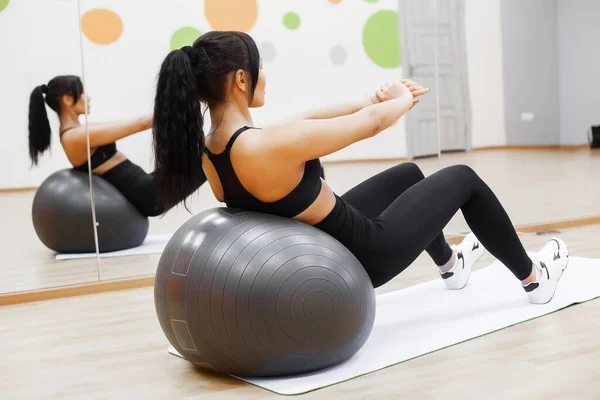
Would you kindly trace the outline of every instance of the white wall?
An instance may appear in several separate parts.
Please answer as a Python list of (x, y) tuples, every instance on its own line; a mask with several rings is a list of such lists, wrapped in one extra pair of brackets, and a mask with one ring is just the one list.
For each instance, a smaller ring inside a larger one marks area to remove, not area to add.
[[(398, 10), (398, 2), (394, 0), (381, 0), (375, 3), (363, 1), (343, 1), (337, 5), (326, 1), (260, 0), (258, 21), (250, 33), (259, 44), (270, 40), (277, 49), (277, 59), (264, 65), (268, 78), (267, 106), (254, 112), (255, 125), (263, 125), (306, 109), (368, 96), (385, 81), (402, 77), (401, 68), (381, 69), (367, 57), (362, 44), (362, 28), (372, 14), (383, 9)], [(3, 60), (0, 78), (0, 108), (3, 112), (0, 127), (4, 140), (0, 152), (0, 188), (29, 187), (39, 185), (45, 178), (58, 169), (70, 167), (58, 141), (58, 122), (54, 113), (48, 109), (53, 131), (53, 149), (41, 158), (40, 166), (30, 170), (27, 143), (27, 113), (29, 94), (33, 88), (60, 74), (81, 75), (77, 5), (76, 0), (13, 0), (0, 15), (0, 51)], [(117, 13), (124, 22), (124, 32), (117, 42), (107, 45), (96, 45), (84, 37), (83, 42), (87, 93), (92, 97), (90, 123), (132, 118), (152, 111), (156, 75), (162, 61), (168, 52), (172, 35), (179, 27), (194, 26), (205, 32), (211, 29), (204, 16), (204, 2), (200, 0), (149, 1), (145, 0), (81, 0), (82, 13), (95, 8), (107, 8)], [(398, 158), (406, 156), (406, 139), (404, 123), (399, 123), (377, 137), (354, 145), (325, 159), (336, 160), (371, 158)], [(152, 168), (150, 131), (119, 141), (118, 148), (148, 171)], [(343, 45), (348, 53), (346, 63), (338, 67), (330, 61), (329, 52), (333, 45)], [(290, 31), (283, 26), (282, 19), (287, 11), (295, 11), (301, 16), (302, 24), (298, 30)]]
[[(507, 145), (558, 145), (560, 140), (559, 79), (557, 4), (556, 0), (502, 0), (502, 29), (506, 140)], [(525, 120), (521, 116), (527, 112), (533, 117)]]
[(504, 115), (503, 68), (501, 26), (501, 0), (465, 0), (465, 30), (467, 54), (468, 81), (470, 93), (472, 121), (472, 147), (501, 146), (506, 144), (506, 135)]
[[(527, 46), (532, 40), (537, 40), (541, 49), (530, 46), (530, 51), (543, 51), (547, 64), (535, 65), (541, 76), (536, 76), (537, 86), (530, 84), (524, 86), (529, 103), (521, 104), (508, 118), (519, 118), (520, 111), (533, 111), (537, 116), (537, 121), (545, 125), (521, 125), (526, 128), (537, 128), (536, 132), (507, 139), (506, 133), (504, 79), (506, 79), (502, 46), (503, 29), (508, 29), (513, 20), (507, 16), (509, 24), (503, 24), (501, 0), (466, 0), (466, 26), (467, 60), (473, 120), (473, 147), (494, 146), (516, 143), (525, 144), (550, 144), (575, 145), (587, 143), (587, 132), (591, 125), (600, 125), (600, 75), (597, 67), (600, 63), (600, 54), (597, 50), (600, 33), (598, 18), (600, 14), (600, 2), (592, 0), (557, 0), (555, 15), (552, 11), (541, 20), (527, 21), (524, 10), (537, 6), (549, 11), (555, 1), (513, 1), (514, 6), (519, 9), (523, 27), (521, 47)], [(551, 84), (547, 74), (556, 76), (558, 91), (544, 90), (543, 85)], [(514, 75), (519, 73), (517, 56), (510, 65)], [(557, 46), (558, 72), (550, 63), (556, 51)], [(543, 117), (543, 113), (555, 113), (552, 118)], [(557, 32), (553, 33), (550, 24), (557, 24)], [(560, 141), (556, 138), (558, 125), (560, 129)], [(558, 112), (555, 103), (557, 96), (559, 103)], [(517, 121), (511, 125), (518, 127), (521, 123)], [(518, 36), (512, 39), (518, 43)], [(534, 16), (541, 17), (538, 11)]]
[[(367, 56), (362, 46), (362, 28), (371, 14), (382, 9), (397, 9), (397, 0), (382, 0), (373, 4), (362, 1), (343, 1), (336, 5), (326, 1), (314, 2), (263, 0), (259, 2), (259, 16), (256, 24), (249, 33), (259, 45), (266, 40), (274, 44), (278, 54), (273, 62), (264, 62), (264, 70), (267, 76), (267, 102), (264, 108), (253, 110), (254, 125), (262, 126), (308, 109), (352, 99), (366, 98), (387, 80), (402, 77), (401, 68), (383, 69), (374, 64)], [(145, 0), (112, 1), (102, 0), (85, 0), (82, 12), (97, 7), (109, 8), (121, 16), (124, 22), (124, 34), (118, 41), (105, 47), (84, 41), (87, 90), (92, 97), (93, 107), (92, 121), (99, 121), (129, 118), (152, 110), (156, 75), (163, 59), (168, 52), (171, 35), (182, 26), (194, 26), (204, 32), (211, 29), (204, 16), (203, 1), (180, 0), (172, 2), (149, 2)], [(336, 154), (326, 157), (325, 160), (345, 160), (367, 158), (397, 158), (406, 156), (406, 149), (404, 124), (400, 123), (377, 137), (354, 145)], [(118, 146), (130, 158), (148, 171), (152, 169), (150, 132), (145, 132), (118, 142)], [(289, 11), (296, 11), (303, 22), (298, 30), (292, 32), (282, 25), (282, 16)], [(333, 65), (329, 57), (330, 48), (335, 45), (345, 46), (348, 60), (341, 66)]]
[(81, 67), (77, 6), (76, 0), (19, 0), (10, 2), (7, 8), (0, 12), (0, 56), (2, 60), (0, 68), (0, 134), (2, 138), (0, 149), (0, 188), (23, 187), (36, 186), (52, 172), (70, 165), (60, 146), (58, 138), (58, 120), (55, 113), (48, 108), (48, 113), (53, 135), (51, 152), (46, 154), (41, 158), (39, 166), (31, 168), (28, 156), (28, 107), (30, 94), (34, 87), (46, 83), (56, 75), (70, 74), (81, 75)]
[(591, 125), (600, 125), (600, 53), (598, 49), (600, 34), (600, 2), (592, 0), (558, 0), (559, 59), (560, 81), (560, 139), (562, 145), (575, 145), (587, 143), (587, 132)]
[[(368, 95), (383, 81), (402, 76), (401, 68), (383, 70), (366, 57), (362, 44), (362, 27), (370, 15), (381, 8), (397, 10), (398, 1), (382, 0), (375, 3), (343, 1), (335, 6), (325, 1), (305, 3), (287, 0), (261, 0), (259, 4), (259, 20), (250, 33), (258, 42), (271, 41), (277, 49), (276, 61), (264, 64), (268, 79), (268, 106), (254, 113), (256, 124), (264, 124), (305, 109)], [(75, 0), (21, 0), (12, 2), (0, 15), (0, 37), (16, 39), (0, 40), (0, 53), (5, 61), (0, 76), (0, 107), (3, 111), (0, 127), (4, 140), (0, 152), (0, 188), (35, 186), (57, 169), (70, 167), (58, 143), (57, 120), (51, 109), (49, 115), (53, 131), (52, 151), (43, 156), (39, 167), (30, 169), (27, 150), (27, 110), (30, 90), (59, 74), (80, 74), (78, 17)], [(124, 21), (124, 33), (118, 42), (105, 46), (95, 45), (83, 38), (88, 91), (92, 98), (91, 122), (129, 118), (151, 112), (156, 74), (163, 57), (167, 54), (172, 33), (181, 26), (192, 25), (206, 32), (210, 27), (204, 17), (203, 1), (173, 0), (169, 2), (149, 2), (141, 0), (82, 0), (83, 12), (98, 7), (109, 8), (118, 13)], [(472, 147), (506, 145), (504, 110), (500, 0), (465, 0), (465, 26), (473, 132)], [(579, 8), (567, 7), (567, 0), (559, 0), (560, 35), (566, 35), (560, 46), (561, 72), (573, 68), (569, 74), (575, 81), (575, 86), (561, 85), (562, 110), (561, 137), (563, 143), (584, 143), (586, 129), (596, 120), (593, 102), (583, 111), (581, 101), (573, 98), (581, 93), (595, 93), (593, 82), (588, 81), (596, 75), (581, 69), (594, 68), (595, 62), (569, 62), (570, 58), (577, 60), (592, 56), (587, 47), (569, 44), (593, 39), (596, 35), (586, 35), (587, 30), (596, 28), (593, 10), (585, 10), (594, 3), (578, 0)], [(364, 141), (325, 159), (395, 158), (406, 156), (405, 125), (401, 123), (376, 138)], [(148, 171), (151, 167), (150, 132), (145, 132), (119, 142), (119, 148)], [(281, 23), (282, 15), (292, 9), (302, 16), (301, 29), (289, 32)], [(343, 66), (333, 66), (329, 59), (329, 49), (336, 44), (344, 45), (349, 57)], [(565, 93), (571, 93), (572, 100), (566, 100)]]
[[(367, 57), (362, 46), (362, 28), (371, 14), (382, 9), (398, 9), (398, 1), (382, 0), (375, 3), (343, 1), (338, 4), (276, 0), (261, 0), (259, 4), (259, 21), (249, 33), (260, 43), (270, 40), (278, 50), (274, 62), (264, 63), (268, 79), (267, 106), (253, 113), (256, 125), (265, 124), (308, 108), (367, 96), (384, 81), (403, 76), (401, 68), (380, 69)], [(75, 0), (13, 1), (0, 15), (0, 36), (20, 39), (0, 41), (0, 54), (18, 62), (3, 63), (0, 79), (0, 108), (5, 111), (0, 126), (5, 138), (10, 137), (0, 149), (0, 170), (4, 171), (0, 177), (0, 188), (36, 186), (55, 170), (70, 166), (58, 143), (56, 116), (49, 110), (53, 131), (53, 151), (42, 158), (40, 167), (30, 169), (27, 154), (27, 105), (31, 89), (58, 74), (80, 74), (77, 9)], [(99, 7), (108, 8), (119, 14), (124, 23), (124, 35), (116, 42), (105, 46), (95, 45), (84, 38), (84, 58), (86, 70), (86, 89), (93, 99), (90, 122), (124, 119), (151, 112), (156, 78), (160, 63), (168, 52), (171, 36), (180, 27), (188, 25), (207, 31), (211, 28), (205, 19), (203, 2), (198, 0), (173, 0), (169, 2), (149, 2), (142, 0), (82, 0), (82, 12)], [(470, 94), (472, 105), (473, 147), (506, 145), (502, 68), (500, 0), (466, 0), (465, 24)], [(375, 138), (357, 144), (325, 159), (397, 158), (406, 157), (405, 124), (401, 122)], [(150, 131), (119, 141), (118, 147), (148, 171), (152, 168)], [(302, 25), (298, 31), (288, 31), (281, 22), (283, 14), (292, 9), (302, 17)], [(334, 66), (329, 59), (329, 49), (338, 43), (347, 49), (347, 62), (341, 66)]]

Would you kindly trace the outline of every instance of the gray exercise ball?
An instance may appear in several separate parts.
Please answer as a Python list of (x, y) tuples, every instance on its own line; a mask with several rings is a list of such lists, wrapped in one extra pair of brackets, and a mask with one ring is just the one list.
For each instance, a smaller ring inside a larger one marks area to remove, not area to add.
[[(64, 169), (54, 173), (41, 184), (34, 197), (32, 208), (32, 220), (37, 235), (43, 244), (50, 249), (60, 253), (88, 253), (96, 251), (94, 238), (89, 177), (87, 173), (71, 169)], [(99, 176), (92, 175), (95, 208), (97, 222), (99, 251), (106, 252), (121, 250), (138, 246), (143, 242), (148, 232), (149, 225), (148, 218), (142, 215), (115, 187)]]
[(371, 281), (359, 261), (341, 243), (317, 228), (286, 218), (228, 208), (215, 208), (195, 216), (178, 229), (165, 248), (157, 268), (154, 297), (156, 310), (161, 327), (170, 343), (187, 360), (218, 372), (244, 377), (262, 377), (285, 376), (311, 372), (338, 364), (350, 358), (363, 346), (372, 329), (375, 315), (375, 295)]

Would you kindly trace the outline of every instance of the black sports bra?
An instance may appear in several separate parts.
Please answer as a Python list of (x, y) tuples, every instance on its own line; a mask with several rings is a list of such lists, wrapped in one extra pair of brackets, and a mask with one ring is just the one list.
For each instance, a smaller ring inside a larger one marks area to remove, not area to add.
[(267, 213), (292, 218), (305, 210), (313, 203), (320, 193), (322, 185), (321, 176), (321, 166), (319, 158), (305, 163), (304, 174), (299, 184), (287, 195), (281, 199), (273, 202), (264, 202), (256, 198), (245, 189), (235, 174), (230, 158), (230, 150), (237, 137), (243, 132), (249, 129), (258, 129), (245, 126), (235, 132), (227, 144), (225, 150), (219, 154), (214, 154), (205, 147), (205, 152), (213, 164), (223, 187), (225, 204), (229, 207)]
[[(91, 166), (92, 170), (93, 170), (101, 165), (117, 153), (117, 148), (115, 142), (110, 144), (97, 147), (95, 151), (91, 156)], [(88, 173), (88, 163), (86, 162), (78, 167), (74, 167), (73, 169)], [(61, 136), (67, 131), (76, 127), (71, 127), (63, 130), (60, 134)]]

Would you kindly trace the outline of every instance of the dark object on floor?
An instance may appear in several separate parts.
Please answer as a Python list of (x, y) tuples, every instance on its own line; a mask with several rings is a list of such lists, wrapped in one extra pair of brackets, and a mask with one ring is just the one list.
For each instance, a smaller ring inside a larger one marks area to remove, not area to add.
[(589, 135), (589, 139), (591, 147), (592, 148), (596, 148), (600, 147), (600, 125), (596, 125), (598, 126), (593, 126), (590, 128)]

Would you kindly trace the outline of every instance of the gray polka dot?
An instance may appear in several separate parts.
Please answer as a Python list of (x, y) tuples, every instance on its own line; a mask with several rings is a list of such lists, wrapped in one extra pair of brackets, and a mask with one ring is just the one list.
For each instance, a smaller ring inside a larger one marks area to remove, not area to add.
[(330, 49), (330, 57), (334, 65), (339, 65), (343, 64), (346, 60), (347, 54), (346, 55), (346, 50), (340, 45), (336, 45)]
[(260, 54), (264, 62), (269, 62), (274, 60), (277, 52), (275, 46), (270, 42), (263, 42), (260, 47)]

